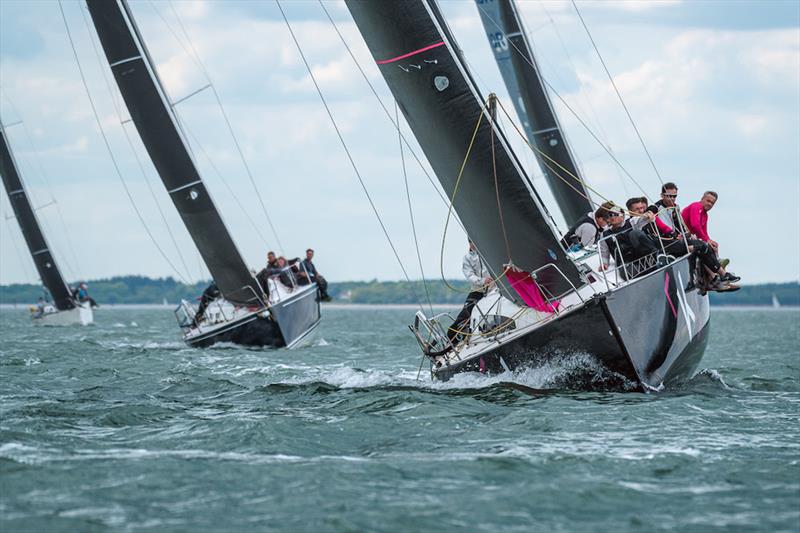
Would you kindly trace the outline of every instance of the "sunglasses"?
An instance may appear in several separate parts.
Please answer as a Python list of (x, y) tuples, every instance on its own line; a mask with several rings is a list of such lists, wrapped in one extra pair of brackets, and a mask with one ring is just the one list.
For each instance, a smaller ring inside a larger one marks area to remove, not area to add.
[(666, 198), (674, 199), (677, 198), (677, 194), (668, 194), (662, 193), (662, 197), (663, 196)]

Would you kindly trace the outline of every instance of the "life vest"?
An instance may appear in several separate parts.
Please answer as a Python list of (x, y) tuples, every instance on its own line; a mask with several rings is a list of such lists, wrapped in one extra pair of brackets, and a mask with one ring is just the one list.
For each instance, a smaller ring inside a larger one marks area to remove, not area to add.
[(562, 245), (568, 250), (573, 244), (582, 244), (577, 240), (576, 231), (582, 225), (588, 223), (594, 227), (595, 231), (594, 241), (596, 243), (600, 234), (600, 230), (595, 221), (594, 214), (590, 213), (578, 219), (569, 229), (562, 239)]

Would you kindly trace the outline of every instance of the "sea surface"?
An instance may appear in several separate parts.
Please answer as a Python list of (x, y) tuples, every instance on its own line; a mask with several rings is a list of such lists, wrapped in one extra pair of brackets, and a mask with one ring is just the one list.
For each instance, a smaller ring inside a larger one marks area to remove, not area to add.
[(578, 367), (603, 371), (581, 354), (561, 367), (542, 367), (511, 376), (462, 375), (447, 383), (431, 383), (426, 364), (417, 380), (421, 356), (406, 326), (415, 311), (389, 308), (324, 309), (321, 338), (313, 347), (292, 351), (220, 346), (203, 350), (184, 347), (170, 309), (99, 309), (95, 326), (80, 328), (34, 328), (22, 308), (0, 310), (0, 531), (489, 531), (800, 531), (800, 310), (713, 310), (710, 343), (699, 373), (686, 384), (657, 393), (592, 393), (569, 390), (566, 377)]

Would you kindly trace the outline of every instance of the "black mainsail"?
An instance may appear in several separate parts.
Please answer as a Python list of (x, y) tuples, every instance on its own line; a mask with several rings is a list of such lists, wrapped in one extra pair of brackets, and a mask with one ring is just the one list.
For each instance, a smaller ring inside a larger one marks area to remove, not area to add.
[(145, 147), (172, 200), (220, 291), (227, 300), (239, 304), (251, 304), (264, 300), (261, 289), (249, 271), (200, 176), (156, 70), (125, 0), (87, 0), (87, 5), (107, 59), (134, 124)]
[(68, 310), (76, 307), (68, 287), (57, 266), (51, 251), (46, 241), (20, 177), (19, 169), (13, 156), (5, 129), (0, 119), (0, 173), (16, 218), (20, 226), (23, 236), (42, 282), (52, 296), (55, 307), (60, 311)]
[(550, 100), (516, 6), (513, 0), (476, 0), (479, 13), (507, 89), (531, 145), (535, 147), (536, 158), (568, 226), (587, 214), (592, 208), (588, 193), (577, 165), (564, 136)]
[[(429, 0), (346, 0), (346, 4), (407, 121), (424, 151), (446, 193), (454, 199), (454, 205), (464, 226), (490, 268), (496, 275), (502, 272), (504, 264), (511, 262), (517, 267), (530, 272), (552, 262), (575, 286), (581, 283), (577, 267), (565, 254), (546, 210), (507, 141), (484, 107), (484, 101), (436, 4)], [(540, 272), (537, 280), (553, 294), (559, 294), (569, 289), (568, 282), (551, 267)], [(459, 181), (459, 172), (471, 143), (472, 147)], [(484, 118), (476, 132), (476, 123), (483, 112)]]

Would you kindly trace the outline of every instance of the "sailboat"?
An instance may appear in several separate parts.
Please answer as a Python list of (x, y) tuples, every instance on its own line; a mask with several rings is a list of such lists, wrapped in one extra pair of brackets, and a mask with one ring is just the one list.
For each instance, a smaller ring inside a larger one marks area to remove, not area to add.
[(287, 286), (271, 278), (267, 287), (262, 287), (249, 270), (199, 174), (185, 135), (172, 107), (128, 5), (125, 0), (87, 0), (87, 6), (107, 60), (137, 131), (167, 191), (191, 236), (221, 295), (210, 303), (201, 317), (195, 317), (197, 310), (188, 302), (182, 301), (175, 311), (185, 342), (191, 346), (204, 347), (220, 341), (250, 346), (297, 347), (310, 341), (320, 322), (319, 296), (316, 283)]
[[(602, 270), (596, 249), (574, 253), (564, 249), (558, 229), (496, 119), (497, 99), (484, 99), (435, 0), (380, 1), (372, 0), (346, 0), (346, 5), (407, 122), (418, 141), (464, 227), (497, 283), (473, 308), (468, 335), (464, 341), (452, 346), (446, 334), (452, 317), (442, 314), (430, 316), (418, 311), (411, 328), (424, 354), (430, 359), (432, 377), (445, 380), (460, 372), (503, 373), (588, 354), (610, 371), (608, 383), (585, 382), (587, 388), (608, 386), (652, 390), (692, 375), (704, 353), (709, 331), (709, 298), (688, 287), (691, 275), (687, 256), (660, 261), (650, 255), (631, 265), (620, 259), (608, 270)], [(565, 142), (558, 129), (545, 132), (534, 122), (548, 116), (544, 88), (528, 73), (522, 77), (515, 71), (521, 91), (534, 91), (535, 108), (522, 103), (535, 135), (554, 134), (543, 143), (553, 148)], [(559, 171), (569, 164), (563, 153), (541, 151), (540, 155)], [(571, 213), (562, 198), (559, 202), (568, 220), (590, 207), (578, 202)], [(522, 61), (513, 61), (514, 67), (525, 67)], [(515, 32), (501, 31), (506, 39)]]
[(5, 127), (0, 118), (0, 174), (10, 202), (28, 248), (42, 283), (52, 298), (52, 302), (40, 301), (39, 305), (31, 307), (31, 315), (34, 324), (51, 326), (89, 325), (93, 323), (93, 312), (89, 301), (79, 302), (75, 297), (63, 277), (43, 233), (22, 181), (18, 166), (12, 152)]

